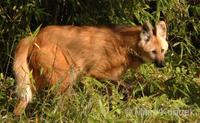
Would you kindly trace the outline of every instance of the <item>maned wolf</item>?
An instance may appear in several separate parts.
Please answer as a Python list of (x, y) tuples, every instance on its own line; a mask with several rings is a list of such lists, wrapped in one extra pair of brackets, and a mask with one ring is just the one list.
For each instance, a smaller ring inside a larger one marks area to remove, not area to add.
[[(34, 37), (28, 37), (21, 40), (16, 48), (13, 67), (17, 83), (17, 92), (20, 99), (14, 110), (15, 115), (20, 115), (27, 105), (32, 100), (33, 92), (33, 87), (37, 89), (41, 89), (48, 85), (53, 85), (59, 82), (60, 86), (58, 92), (62, 92), (68, 88), (76, 80), (78, 76), (91, 76), (100, 79), (105, 79), (115, 81), (117, 81), (124, 72), (129, 68), (136, 68), (145, 62), (154, 62), (159, 67), (164, 67), (164, 57), (168, 48), (168, 44), (166, 38), (167, 29), (164, 21), (159, 21), (154, 28), (148, 22), (141, 26), (115, 26), (111, 27), (101, 26), (97, 27), (89, 26), (48, 26), (44, 28)], [(30, 76), (31, 74), (35, 81), (34, 86)]]

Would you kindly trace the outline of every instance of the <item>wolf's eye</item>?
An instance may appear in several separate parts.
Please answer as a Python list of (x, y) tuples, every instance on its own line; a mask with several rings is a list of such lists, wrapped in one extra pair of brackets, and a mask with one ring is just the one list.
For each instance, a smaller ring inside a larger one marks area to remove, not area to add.
[(157, 54), (156, 50), (152, 50), (153, 55), (154, 54)]
[(161, 53), (164, 52), (164, 49), (161, 49)]

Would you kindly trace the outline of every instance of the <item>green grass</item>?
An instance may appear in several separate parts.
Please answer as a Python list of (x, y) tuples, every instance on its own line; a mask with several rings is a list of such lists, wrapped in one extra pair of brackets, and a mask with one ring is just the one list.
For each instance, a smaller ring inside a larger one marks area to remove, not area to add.
[[(168, 62), (166, 67), (162, 69), (155, 68), (154, 65), (148, 64), (142, 65), (138, 71), (133, 70), (129, 70), (119, 82), (122, 83), (129, 83), (133, 89), (128, 100), (123, 100), (124, 96), (123, 91), (116, 85), (112, 85), (109, 81), (101, 82), (89, 77), (85, 77), (75, 84), (73, 88), (70, 92), (70, 94), (64, 94), (60, 96), (53, 96), (52, 92), (46, 90), (41, 94), (37, 94), (34, 98), (33, 102), (29, 105), (21, 117), (15, 117), (12, 112), (13, 108), (17, 101), (17, 98), (15, 92), (15, 80), (12, 78), (6, 78), (0, 73), (0, 118), (1, 122), (73, 122), (77, 123), (81, 122), (98, 123), (106, 122), (111, 123), (136, 122), (134, 123), (143, 122), (149, 123), (156, 122), (200, 122), (200, 82), (197, 73), (199, 69), (194, 62), (190, 67), (181, 66), (177, 67)], [(106, 90), (108, 83), (112, 89), (112, 96), (109, 97)]]

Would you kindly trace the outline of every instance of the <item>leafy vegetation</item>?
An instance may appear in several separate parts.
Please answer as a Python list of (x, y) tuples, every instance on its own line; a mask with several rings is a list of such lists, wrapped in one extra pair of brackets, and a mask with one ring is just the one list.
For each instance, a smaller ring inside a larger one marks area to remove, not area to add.
[[(16, 0), (4, 0), (0, 2), (0, 59), (0, 121), (3, 122), (200, 122), (200, 106), (200, 26), (199, 22), (200, 16), (200, 2), (193, 0), (172, 0), (158, 1), (154, 0), (150, 1), (146, 0), (142, 1), (138, 0), (102, 0), (100, 1), (88, 0), (28, 0), (24, 1)], [(133, 90), (128, 100), (122, 100), (125, 96), (124, 91), (118, 86), (114, 85), (108, 81), (100, 82), (92, 78), (86, 77), (75, 84), (70, 94), (64, 94), (57, 97), (53, 96), (51, 91), (46, 90), (41, 94), (37, 94), (33, 101), (28, 107), (25, 112), (21, 117), (15, 117), (12, 112), (17, 100), (15, 92), (15, 80), (13, 76), (11, 68), (12, 62), (12, 53), (17, 42), (23, 37), (30, 33), (42, 24), (42, 26), (50, 24), (61, 24), (92, 25), (103, 24), (107, 25), (112, 24), (141, 24), (148, 20), (155, 24), (160, 19), (165, 20), (168, 25), (168, 39), (170, 46), (170, 50), (167, 55), (167, 65), (164, 69), (159, 69), (150, 64), (143, 64), (139, 70), (129, 70), (119, 82), (130, 85)], [(113, 94), (112, 97), (108, 97), (106, 85), (110, 85)]]

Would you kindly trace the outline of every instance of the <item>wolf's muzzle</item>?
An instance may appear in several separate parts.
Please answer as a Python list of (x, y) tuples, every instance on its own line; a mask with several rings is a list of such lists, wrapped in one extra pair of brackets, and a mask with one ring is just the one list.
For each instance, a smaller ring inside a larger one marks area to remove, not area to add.
[(154, 62), (157, 67), (161, 68), (165, 66), (165, 61), (164, 60), (158, 61), (160, 60), (155, 60), (155, 62)]

